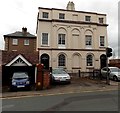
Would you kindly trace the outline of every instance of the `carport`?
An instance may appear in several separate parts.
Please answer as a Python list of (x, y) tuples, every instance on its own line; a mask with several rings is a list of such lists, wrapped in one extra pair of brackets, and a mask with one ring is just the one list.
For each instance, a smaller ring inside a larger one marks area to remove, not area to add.
[(11, 60), (10, 62), (5, 65), (2, 66), (2, 85), (5, 86), (9, 86), (10, 85), (12, 76), (14, 72), (20, 72), (21, 71), (28, 72), (29, 78), (30, 76), (31, 85), (35, 84), (35, 65), (34, 65), (26, 59), (23, 55), (20, 54), (18, 55)]

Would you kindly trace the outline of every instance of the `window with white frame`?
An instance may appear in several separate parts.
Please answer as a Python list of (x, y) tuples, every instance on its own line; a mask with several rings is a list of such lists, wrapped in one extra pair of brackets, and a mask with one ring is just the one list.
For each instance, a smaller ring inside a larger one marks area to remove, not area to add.
[(58, 57), (58, 66), (65, 66), (65, 55), (64, 54), (60, 54)]
[(87, 60), (86, 64), (87, 62), (87, 66), (93, 66), (93, 56), (91, 55), (87, 55), (87, 59), (86, 57)]
[(48, 33), (42, 33), (42, 45), (48, 45)]
[(65, 14), (63, 13), (59, 13), (59, 19), (65, 19)]
[(43, 12), (42, 15), (43, 18), (48, 18), (49, 17), (49, 13), (47, 12)]
[(65, 45), (65, 34), (58, 34), (58, 44), (61, 45)]
[(90, 22), (91, 20), (91, 16), (85, 16), (85, 21)]
[(100, 47), (105, 47), (105, 36), (100, 36)]
[(92, 36), (90, 35), (85, 35), (86, 41), (86, 46), (92, 46)]
[(29, 39), (25, 39), (24, 41), (24, 45), (29, 45)]
[(18, 39), (13, 39), (12, 42), (13, 45), (18, 45)]

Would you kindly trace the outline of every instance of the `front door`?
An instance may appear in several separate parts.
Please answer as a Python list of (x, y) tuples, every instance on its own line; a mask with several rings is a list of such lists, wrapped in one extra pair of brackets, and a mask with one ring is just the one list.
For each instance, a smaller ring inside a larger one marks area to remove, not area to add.
[(42, 54), (41, 57), (41, 63), (44, 64), (44, 68), (47, 69), (49, 69), (49, 55), (47, 54)]

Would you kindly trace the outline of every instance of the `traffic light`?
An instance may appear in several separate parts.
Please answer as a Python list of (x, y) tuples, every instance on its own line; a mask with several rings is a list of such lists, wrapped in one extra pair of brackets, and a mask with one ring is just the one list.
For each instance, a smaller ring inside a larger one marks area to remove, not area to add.
[(107, 47), (106, 50), (106, 55), (107, 57), (111, 57), (112, 55), (112, 48)]

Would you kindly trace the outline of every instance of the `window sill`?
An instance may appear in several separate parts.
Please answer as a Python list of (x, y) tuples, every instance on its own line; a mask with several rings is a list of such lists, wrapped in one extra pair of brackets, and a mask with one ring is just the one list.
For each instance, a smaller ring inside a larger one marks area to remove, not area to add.
[(99, 46), (99, 48), (107, 48), (104, 46)]
[(94, 67), (92, 66), (87, 66), (86, 69), (94, 69)]
[(41, 47), (49, 47), (49, 45), (41, 45)]

